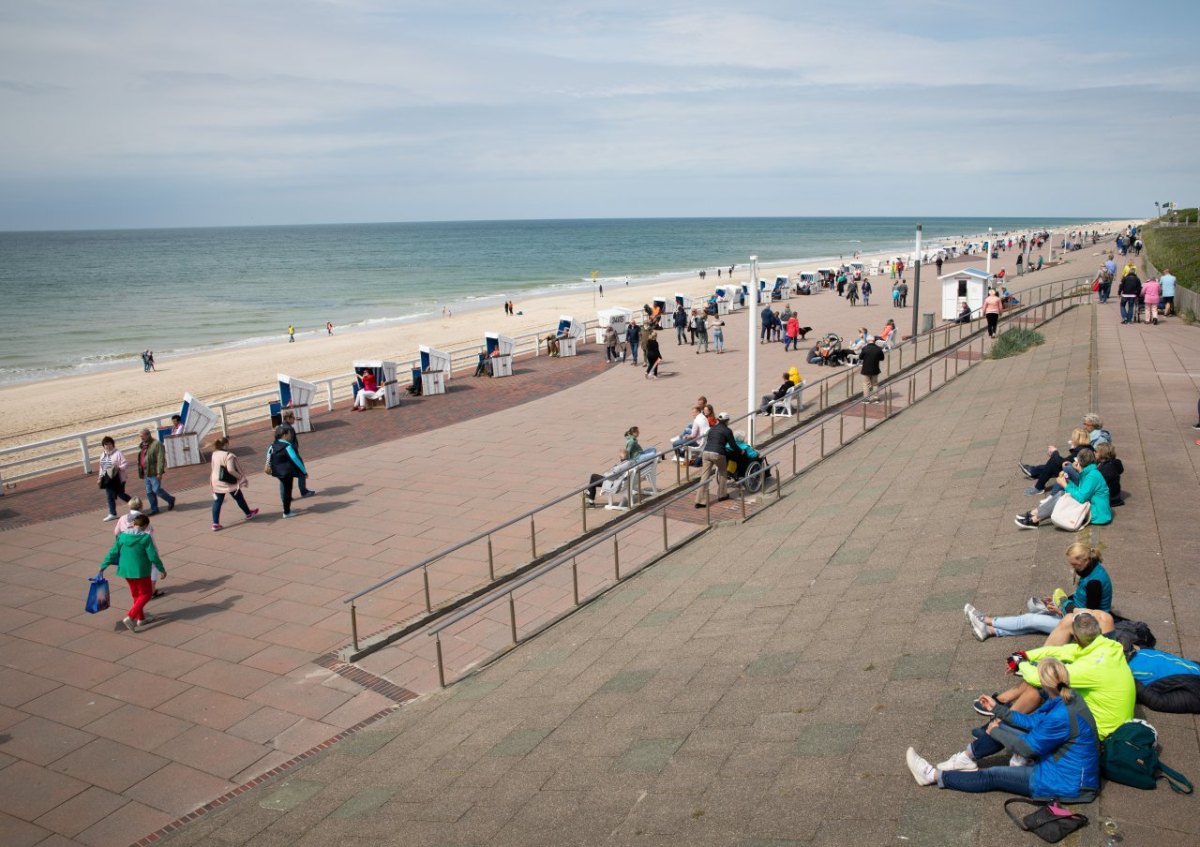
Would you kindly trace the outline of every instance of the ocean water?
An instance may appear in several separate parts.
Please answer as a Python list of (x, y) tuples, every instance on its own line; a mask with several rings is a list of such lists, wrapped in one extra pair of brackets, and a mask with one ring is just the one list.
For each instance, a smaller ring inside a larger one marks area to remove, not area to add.
[[(0, 338), (0, 382), (13, 382), (111, 367), (140, 367), (140, 351), (154, 349), (156, 357), (233, 345), (255, 344), (283, 338), (290, 322), (301, 332), (321, 331), (330, 320), (342, 331), (440, 314), (443, 305), (457, 311), (498, 306), (501, 301), (577, 286), (590, 287), (593, 270), (602, 284), (669, 280), (705, 268), (744, 266), (753, 253), (765, 264), (842, 257), (860, 251), (910, 251), (916, 220), (898, 218), (826, 218), (694, 219), (688, 218), (454, 222), (97, 231), (0, 233), (0, 299), (5, 326)], [(935, 218), (923, 220), (925, 242), (994, 230), (998, 232), (1086, 223), (1084, 219), (1026, 219)]]

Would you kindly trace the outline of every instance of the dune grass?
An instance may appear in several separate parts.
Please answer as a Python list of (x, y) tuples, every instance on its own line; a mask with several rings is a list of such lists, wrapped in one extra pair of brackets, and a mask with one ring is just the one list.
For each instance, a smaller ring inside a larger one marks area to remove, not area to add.
[(1000, 359), (1017, 355), (1032, 347), (1045, 343), (1045, 338), (1038, 332), (1023, 328), (1011, 328), (999, 334), (988, 354), (989, 358)]
[(1192, 222), (1191, 226), (1163, 226), (1152, 224), (1142, 229), (1141, 235), (1148, 258), (1160, 274), (1164, 268), (1170, 268), (1180, 285), (1195, 291), (1200, 291), (1200, 226), (1195, 225), (1197, 209), (1182, 209), (1177, 212), (1178, 220)]

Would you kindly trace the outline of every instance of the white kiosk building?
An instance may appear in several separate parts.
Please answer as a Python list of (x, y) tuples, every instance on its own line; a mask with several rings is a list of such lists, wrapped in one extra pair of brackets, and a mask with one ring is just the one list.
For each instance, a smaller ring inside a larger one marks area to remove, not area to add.
[(979, 315), (989, 286), (990, 277), (987, 272), (976, 268), (967, 268), (939, 277), (942, 293), (941, 319), (949, 321), (955, 320), (960, 312), (960, 304), (965, 301), (976, 319)]
[(597, 311), (598, 323), (595, 338), (597, 344), (603, 344), (606, 327), (612, 326), (619, 339), (624, 338), (625, 333), (632, 318), (633, 312), (627, 308), (618, 307)]

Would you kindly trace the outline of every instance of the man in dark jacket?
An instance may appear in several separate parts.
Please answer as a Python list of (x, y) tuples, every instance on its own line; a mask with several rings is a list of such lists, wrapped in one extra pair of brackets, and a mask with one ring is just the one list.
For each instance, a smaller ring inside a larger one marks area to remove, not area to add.
[(298, 476), (307, 476), (307, 469), (292, 445), (290, 433), (282, 425), (275, 428), (275, 440), (268, 449), (268, 460), (272, 475), (278, 479), (284, 519), (296, 516), (291, 510), (293, 481)]
[(686, 311), (682, 305), (679, 305), (673, 315), (673, 325), (676, 331), (677, 341), (677, 346), (681, 346), (685, 340), (688, 323), (688, 316)]
[(770, 339), (771, 330), (775, 320), (775, 315), (768, 303), (763, 309), (760, 315), (761, 321), (760, 343), (767, 343)]
[(783, 372), (783, 381), (779, 388), (771, 394), (763, 395), (760, 407), (760, 414), (768, 414), (772, 403), (781, 399), (796, 386), (792, 381), (788, 372)]
[(149, 429), (142, 429), (138, 460), (138, 469), (139, 477), (143, 478), (151, 516), (159, 513), (158, 499), (159, 495), (166, 501), (168, 511), (173, 510), (177, 500), (162, 486), (161, 481), (167, 468), (164, 449), (161, 443), (154, 437)]
[(703, 467), (695, 508), (704, 508), (708, 502), (708, 480), (715, 473), (717, 477), (718, 501), (728, 500), (727, 487), (727, 464), (729, 456), (738, 454), (740, 450), (728, 425), (729, 415), (723, 412), (717, 416), (717, 423), (708, 430), (702, 451)]
[(875, 342), (874, 336), (867, 336), (866, 342), (859, 352), (859, 358), (861, 365), (861, 373), (863, 380), (863, 398), (866, 403), (879, 403), (880, 401), (877, 395), (878, 378), (881, 373), (881, 364), (884, 358), (884, 351)]
[[(626, 339), (628, 348), (632, 355), (632, 364), (637, 367), (640, 342), (641, 327), (635, 321), (631, 320), (626, 330)], [(624, 352), (622, 359), (624, 363)]]
[(1135, 319), (1138, 300), (1141, 294), (1141, 282), (1135, 271), (1131, 270), (1121, 279), (1119, 287), (1121, 324), (1129, 324)]

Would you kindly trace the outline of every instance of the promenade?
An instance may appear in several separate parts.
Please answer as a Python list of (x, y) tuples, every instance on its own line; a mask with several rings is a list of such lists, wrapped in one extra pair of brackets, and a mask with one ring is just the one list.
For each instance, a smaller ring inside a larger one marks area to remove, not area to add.
[[(1089, 405), (1089, 362), (1099, 362), (1098, 405), (1117, 437), (1132, 496), (1106, 537), (1122, 612), (1149, 621), (1165, 647), (1198, 656), (1194, 601), (1178, 588), (1195, 582), (1194, 563), (1182, 560), (1195, 527), (1169, 511), (1189, 503), (1171, 492), (1197, 481), (1189, 428), (1196, 395), (1195, 332), (1172, 321), (1155, 328), (1118, 327), (1113, 307), (1078, 309), (1047, 327), (1048, 346), (1013, 360), (986, 364), (835, 456), (785, 492), (785, 501), (743, 525), (723, 526), (458, 687), (407, 704), (381, 652), (374, 684), (365, 688), (322, 659), (349, 640), (342, 596), (402, 565), (572, 488), (611, 463), (625, 427), (639, 423), (645, 444), (663, 444), (681, 425), (699, 385), (722, 408), (741, 408), (744, 378), (744, 316), (727, 327), (732, 356), (680, 356), (664, 333), (672, 378), (649, 384), (630, 366), (596, 366), (596, 347), (572, 364), (574, 386), (469, 420), (360, 446), (345, 426), (341, 452), (318, 449), (329, 428), (304, 439), (320, 497), (303, 502), (301, 519), (240, 525), (228, 503), (225, 533), (208, 532), (202, 495), (155, 523), (170, 576), (155, 610), (167, 620), (136, 637), (111, 629), (115, 617), (81, 614), (82, 580), (107, 545), (97, 511), (5, 532), (0, 787), (3, 843), (128, 844), (365, 721), (371, 723), (286, 774), (171, 835), (172, 843), (429, 843), (768, 842), (935, 841), (932, 823), (958, 833), (999, 828), (997, 799), (973, 800), (917, 790), (903, 766), (903, 746), (956, 750), (972, 723), (968, 702), (996, 685), (1008, 645), (975, 643), (962, 621), (961, 606), (1001, 607), (1064, 577), (1061, 533), (1018, 533), (1010, 518), (1025, 503), (1013, 463), (1059, 441)], [(1123, 820), (1146, 822), (1142, 809), (1162, 808), (1160, 842), (1198, 829), (1170, 794), (1127, 796), (1119, 790), (1105, 794)], [(1167, 741), (1166, 761), (1194, 776), (1198, 762), (1194, 720), (1152, 715)], [(278, 511), (270, 480), (256, 479), (250, 502)], [(768, 371), (788, 360), (773, 346), (760, 367)], [(383, 603), (361, 625), (386, 624)], [(872, 325), (889, 311), (872, 307)]]

